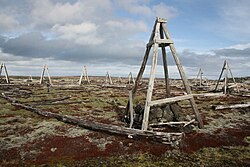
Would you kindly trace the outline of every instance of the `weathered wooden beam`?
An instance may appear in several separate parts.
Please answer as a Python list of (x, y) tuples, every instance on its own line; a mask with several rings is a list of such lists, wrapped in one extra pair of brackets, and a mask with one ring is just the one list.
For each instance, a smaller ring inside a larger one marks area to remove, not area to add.
[(155, 40), (149, 41), (149, 44), (148, 42), (147, 47), (151, 46), (155, 43), (162, 44), (173, 44), (174, 43), (173, 40), (169, 39), (153, 39)]
[[(166, 93), (166, 97), (170, 97), (170, 92), (169, 77), (167, 63), (167, 56), (165, 46), (161, 46), (162, 52), (163, 65), (165, 78), (165, 85)], [(164, 38), (164, 34), (162, 24), (160, 26), (160, 38), (164, 39), (162, 38)]]
[[(174, 46), (174, 44), (169, 44), (170, 49), (172, 53), (174, 59), (180, 75), (182, 79), (184, 87), (185, 87), (187, 94), (192, 94), (191, 89), (190, 87), (187, 79), (183, 68), (177, 54), (177, 52)], [(199, 128), (203, 128), (204, 127), (203, 122), (201, 118), (199, 111), (198, 113), (198, 108), (193, 98), (191, 98), (190, 101), (190, 103), (194, 112), (195, 115), (198, 122), (198, 124)], [(166, 26), (163, 26), (163, 30), (165, 34), (167, 39), (171, 39), (170, 35)]]
[(179, 101), (183, 100), (187, 100), (193, 98), (193, 95), (192, 94), (188, 94), (188, 95), (179, 96), (167, 98), (153, 101), (148, 102), (148, 105), (151, 106), (163, 104), (168, 103)]
[(54, 118), (60, 121), (71, 124), (80, 126), (81, 127), (93, 130), (106, 132), (114, 134), (124, 135), (132, 137), (141, 137), (150, 139), (159, 142), (166, 144), (172, 144), (176, 141), (180, 141), (183, 135), (183, 133), (170, 133), (160, 132), (148, 131), (144, 131), (137, 129), (133, 129), (120, 126), (113, 125), (100, 123), (86, 120), (82, 119), (80, 120), (76, 118), (65, 115), (62, 115), (42, 110), (26, 105), (20, 103), (15, 99), (8, 97), (3, 92), (1, 97), (2, 97), (9, 101), (15, 106), (20, 107), (24, 109), (38, 114), (46, 117), (53, 118)]
[(148, 125), (152, 127), (154, 126), (158, 126), (169, 125), (182, 125), (183, 123), (183, 127), (184, 127), (196, 121), (195, 120), (195, 119), (190, 120), (192, 121), (186, 121), (172, 122), (163, 122), (151, 124)]
[(130, 114), (130, 123), (129, 128), (132, 128), (134, 119), (134, 115), (133, 102), (132, 91), (129, 91), (129, 98), (130, 108), (129, 106)]
[(228, 109), (243, 108), (245, 108), (250, 107), (250, 102), (249, 102), (245, 104), (241, 104), (227, 105), (220, 105), (215, 107), (215, 110)]
[[(159, 44), (157, 43), (155, 43), (154, 46), (152, 62), (152, 66), (151, 67), (149, 81), (147, 93), (145, 107), (143, 117), (142, 126), (142, 130), (147, 130), (148, 126), (149, 114), (150, 109), (150, 105), (148, 105), (148, 102), (151, 101), (152, 97), (153, 89), (154, 85), (154, 81), (155, 77), (157, 64), (158, 50)], [(161, 24), (157, 22), (155, 29), (155, 32), (154, 39), (157, 39), (159, 34), (160, 25)]]

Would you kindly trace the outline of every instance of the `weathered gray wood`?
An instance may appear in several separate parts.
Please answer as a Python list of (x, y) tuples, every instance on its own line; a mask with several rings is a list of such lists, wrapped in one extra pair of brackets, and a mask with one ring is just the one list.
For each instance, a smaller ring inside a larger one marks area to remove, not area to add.
[(4, 70), (5, 75), (5, 79), (7, 84), (10, 84), (10, 81), (7, 69), (4, 63), (1, 64), (0, 73), (0, 78), (2, 73)]
[[(147, 93), (145, 106), (143, 118), (142, 125), (142, 130), (147, 130), (148, 126), (149, 113), (150, 109), (150, 105), (147, 103), (151, 101), (153, 91), (155, 75), (156, 71), (157, 64), (158, 50), (159, 44), (157, 43), (155, 43), (154, 46), (153, 54), (152, 63), (150, 74), (148, 88)], [(154, 38), (155, 39), (159, 38), (159, 34), (160, 24), (161, 23), (157, 22), (154, 32), (155, 33)]]
[(231, 70), (229, 66), (229, 65), (228, 63), (228, 68), (231, 76), (235, 85), (236, 85), (237, 92), (239, 93), (239, 89), (234, 77)]
[(41, 77), (40, 78), (40, 82), (38, 83), (42, 84), (44, 79), (45, 67), (45, 65), (42, 70)]
[[(151, 46), (147, 46), (146, 49), (143, 59), (140, 70), (139, 71), (136, 78), (134, 86), (132, 90), (132, 97), (134, 97), (138, 88), (139, 84), (141, 79), (146, 66), (146, 64), (148, 60), (149, 55), (151, 48)], [(149, 41), (152, 41), (154, 37), (154, 33), (157, 21), (157, 19), (154, 24), (153, 29), (151, 35), (149, 39)], [(126, 111), (128, 115), (129, 107), (129, 100), (126, 107)]]
[(0, 70), (0, 78), (1, 76), (3, 67), (3, 63), (1, 63)]
[(163, 122), (151, 124), (148, 125), (152, 127), (154, 126), (158, 126), (169, 125), (179, 125), (183, 124), (183, 128), (184, 127), (196, 121), (195, 120), (195, 119), (190, 120), (192, 121), (185, 121), (171, 122)]
[(40, 79), (40, 84), (43, 84), (45, 72), (47, 73), (47, 75), (49, 82), (50, 86), (54, 85), (52, 83), (52, 81), (48, 70), (48, 66), (45, 64), (42, 71)]
[(131, 71), (128, 76), (128, 84), (131, 84), (131, 81), (134, 85), (135, 83), (135, 81), (133, 77), (132, 72)]
[(229, 80), (228, 78), (228, 74), (229, 72), (231, 76), (235, 85), (236, 85), (237, 91), (238, 93), (239, 91), (239, 90), (236, 82), (234, 78), (231, 70), (227, 61), (228, 60), (225, 60), (223, 66), (223, 67), (218, 80), (216, 85), (215, 90), (216, 91), (218, 87), (220, 81), (223, 73), (224, 71), (224, 94), (228, 93), (227, 92), (228, 84)]
[(179, 96), (175, 97), (172, 97), (164, 99), (157, 100), (153, 101), (149, 101), (148, 104), (150, 106), (159, 105), (161, 104), (174, 102), (183, 100), (187, 100), (193, 98), (193, 95), (192, 94), (188, 94), (188, 95)]
[(130, 124), (129, 128), (132, 128), (134, 119), (134, 113), (133, 104), (132, 91), (129, 91), (129, 96), (130, 110)]
[(109, 84), (108, 83), (112, 85), (113, 83), (112, 79), (109, 73), (108, 72), (106, 73), (105, 84)]
[[(176, 64), (180, 75), (182, 79), (184, 87), (185, 87), (187, 94), (192, 94), (191, 89), (188, 83), (188, 81), (186, 77), (185, 73), (178, 57), (177, 54), (176, 50), (173, 43), (171, 44), (169, 44), (170, 49)], [(195, 114), (196, 118), (198, 122), (198, 126), (201, 128), (203, 128), (203, 122), (199, 113), (198, 110), (197, 106), (193, 98), (191, 98), (190, 101), (192, 108)], [(166, 26), (163, 26), (163, 29), (167, 38), (167, 39), (171, 39), (171, 38)]]
[(23, 108), (24, 109), (38, 114), (46, 117), (58, 119), (56, 120), (79, 126), (85, 128), (93, 130), (106, 132), (116, 134), (130, 136), (130, 138), (137, 137), (141, 137), (150, 139), (159, 142), (166, 144), (172, 144), (176, 141), (180, 141), (183, 135), (183, 133), (170, 133), (160, 132), (146, 131), (142, 131), (138, 129), (133, 129), (120, 126), (113, 125), (100, 123), (86, 120), (82, 119), (80, 120), (76, 118), (68, 116), (66, 116), (42, 110), (26, 105), (20, 103), (15, 99), (8, 97), (7, 97), (3, 92), (1, 97), (2, 97), (6, 99), (12, 103), (12, 105)]
[[(174, 42), (170, 39), (153, 39), (155, 40), (149, 41), (149, 44), (148, 42), (147, 47), (151, 46), (155, 43), (162, 44), (171, 44)], [(165, 46), (167, 45), (162, 45)]]
[[(162, 52), (163, 64), (165, 79), (166, 95), (166, 97), (170, 97), (170, 92), (169, 77), (167, 63), (167, 56), (165, 46), (161, 46)], [(164, 36), (162, 24), (160, 26), (160, 38), (164, 38)]]
[(226, 65), (226, 61), (225, 60), (220, 74), (220, 75), (218, 80), (214, 91), (216, 91), (218, 87), (220, 81), (223, 73)]
[(194, 82), (196, 86), (197, 80), (199, 77), (199, 86), (202, 86), (202, 76), (203, 72), (202, 72), (201, 68), (200, 68), (196, 77), (192, 82)]
[(243, 108), (245, 108), (250, 107), (250, 102), (249, 102), (245, 104), (241, 104), (227, 105), (220, 105), (215, 107), (215, 110), (228, 109)]
[(10, 82), (8, 72), (5, 64), (3, 64), (4, 66), (3, 65), (4, 68), (6, 81), (8, 85)]
[(84, 76), (84, 81), (86, 81), (89, 85), (90, 81), (88, 75), (86, 66), (85, 65), (82, 69), (82, 71), (79, 81), (79, 85), (83, 84), (82, 83), (82, 80)]

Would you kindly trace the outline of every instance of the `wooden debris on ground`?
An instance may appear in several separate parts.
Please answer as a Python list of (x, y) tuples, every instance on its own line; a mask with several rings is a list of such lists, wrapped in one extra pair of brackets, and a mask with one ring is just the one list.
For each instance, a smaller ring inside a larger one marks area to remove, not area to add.
[(77, 118), (65, 115), (62, 115), (46, 111), (27, 105), (19, 103), (16, 99), (8, 97), (3, 92), (1, 97), (2, 97), (9, 101), (15, 106), (20, 107), (24, 109), (38, 114), (47, 117), (56, 119), (63, 122), (79, 126), (85, 128), (93, 130), (106, 132), (114, 134), (125, 135), (129, 137), (130, 138), (134, 138), (141, 137), (153, 140), (161, 143), (173, 145), (178, 145), (184, 134), (185, 133), (170, 133), (162, 132), (146, 131), (142, 131), (138, 129), (132, 129), (130, 128), (113, 125), (100, 123), (82, 119), (77, 119)]

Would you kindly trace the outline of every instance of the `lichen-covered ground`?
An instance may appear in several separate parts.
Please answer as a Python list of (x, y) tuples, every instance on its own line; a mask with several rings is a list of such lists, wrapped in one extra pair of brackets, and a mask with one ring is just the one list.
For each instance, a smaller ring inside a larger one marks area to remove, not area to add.
[[(220, 97), (199, 97), (195, 98), (197, 104), (205, 125), (204, 129), (198, 129), (195, 125), (192, 130), (187, 131), (179, 147), (173, 147), (145, 139), (130, 139), (125, 136), (121, 136), (102, 132), (98, 132), (59, 122), (58, 120), (40, 116), (34, 113), (15, 107), (5, 99), (0, 98), (0, 166), (250, 166), (250, 108), (234, 109), (214, 110), (214, 106), (220, 105), (237, 104), (250, 102), (249, 96), (249, 85), (244, 85), (245, 95), (239, 94)], [(94, 78), (91, 85), (73, 86), (72, 84), (77, 83), (77, 78), (71, 77), (59, 78), (54, 78), (54, 85), (48, 93), (46, 86), (40, 86), (35, 83), (39, 80), (34, 79), (34, 84), (29, 86), (24, 84), (23, 79), (18, 77), (11, 80), (16, 84), (10, 86), (0, 85), (0, 93), (4, 93), (8, 96), (15, 98), (21, 103), (32, 105), (37, 108), (47, 111), (86, 119), (98, 122), (123, 126), (127, 125), (121, 121), (122, 110), (122, 106), (125, 106), (128, 98), (128, 88), (106, 88), (101, 86), (101, 78)], [(157, 80), (154, 93), (154, 98), (160, 98), (164, 96), (164, 85), (161, 80)], [(182, 94), (181, 81), (171, 81), (171, 86), (172, 94)], [(140, 87), (137, 95), (134, 101), (142, 101), (145, 99), (146, 87), (146, 83), (143, 83)], [(185, 116), (193, 117), (188, 101), (178, 102), (183, 108)], [(55, 101), (59, 98), (64, 100)], [(200, 93), (202, 92), (196, 91), (193, 93)]]

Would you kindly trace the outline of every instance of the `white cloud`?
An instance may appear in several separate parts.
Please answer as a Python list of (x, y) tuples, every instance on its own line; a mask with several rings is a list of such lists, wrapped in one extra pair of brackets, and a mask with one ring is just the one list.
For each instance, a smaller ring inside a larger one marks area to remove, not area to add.
[(102, 17), (110, 17), (109, 13), (112, 12), (112, 4), (110, 0), (96, 0), (76, 1), (71, 3), (69, 2), (64, 3), (59, 1), (55, 3), (54, 4), (52, 0), (44, 0), (40, 1), (30, 1), (33, 5), (33, 9), (32, 10), (31, 15), (34, 21), (35, 26), (47, 25), (49, 26), (57, 24), (64, 24), (69, 23), (74, 24), (78, 24), (83, 21), (99, 20)]
[(96, 25), (93, 23), (87, 22), (86, 22), (79, 24), (75, 25), (71, 24), (61, 25), (55, 24), (57, 25), (53, 26), (52, 30), (60, 35), (61, 38), (74, 41), (78, 44), (85, 45), (95, 45), (103, 43), (104, 40), (98, 37), (97, 36), (97, 25)]
[(155, 16), (156, 16), (168, 19), (171, 18), (176, 17), (178, 14), (178, 10), (175, 8), (171, 6), (167, 6), (167, 5), (161, 2), (161, 3), (158, 4), (152, 7), (152, 10)]
[(243, 50), (249, 48), (250, 48), (250, 43), (245, 43), (247, 44), (238, 44), (224, 48), (227, 49), (232, 49)]
[(157, 4), (151, 5), (149, 0), (122, 0), (117, 2), (118, 4), (130, 13), (145, 17), (151, 18), (154, 17), (159, 17), (168, 18), (166, 19), (172, 18), (178, 15), (178, 10), (175, 8), (171, 6), (169, 6), (162, 2)]

